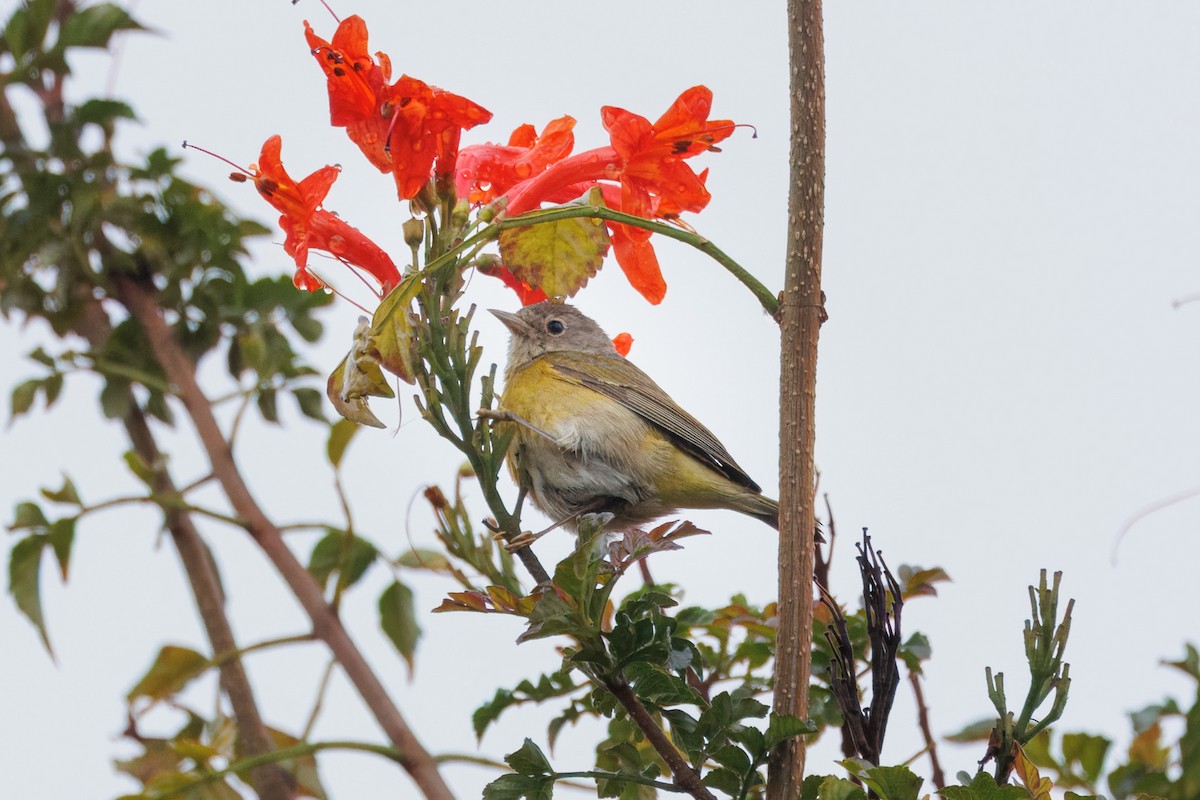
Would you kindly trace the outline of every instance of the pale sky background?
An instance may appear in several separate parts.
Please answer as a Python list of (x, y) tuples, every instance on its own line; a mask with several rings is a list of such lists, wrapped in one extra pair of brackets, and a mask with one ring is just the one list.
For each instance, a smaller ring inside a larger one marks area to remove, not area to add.
[[(1074, 682), (1063, 728), (1128, 737), (1126, 712), (1186, 691), (1188, 683), (1157, 663), (1200, 637), (1194, 589), (1200, 499), (1177, 504), (1138, 523), (1111, 559), (1119, 525), (1144, 505), (1200, 484), (1199, 303), (1173, 310), (1171, 302), (1200, 291), (1199, 5), (1172, 3), (918, 3), (830, 3), (826, 10), (828, 150), (825, 281), (830, 318), (822, 331), (818, 392), (818, 463), (841, 530), (833, 589), (853, 604), (852, 533), (868, 525), (890, 564), (942, 565), (955, 581), (905, 609), (906, 631), (923, 630), (935, 648), (926, 685), (935, 732), (948, 733), (991, 713), (982, 678), (986, 664), (1006, 672), (1013, 706), (1025, 685), (1021, 629), (1039, 567), (1064, 570), (1064, 593), (1078, 601), (1068, 654)], [(612, 103), (655, 119), (684, 88), (703, 82), (715, 92), (713, 116), (753, 124), (704, 160), (714, 201), (692, 224), (775, 289), (782, 286), (788, 140), (785, 18), (781, 3), (392, 3), (364, 0), (335, 7), (367, 18), (373, 47), (390, 53), (396, 69), (481, 102), (496, 118), (463, 142), (504, 141), (517, 124), (575, 115), (578, 150), (606, 143), (598, 108)], [(175, 553), (156, 533), (158, 514), (146, 510), (96, 515), (80, 527), (69, 586), (45, 563), (44, 601), (59, 664), (53, 665), (7, 598), (0, 603), (0, 769), (10, 798), (114, 797), (136, 788), (109, 763), (134, 751), (122, 740), (125, 695), (164, 642), (207, 648)], [(315, 2), (141, 2), (136, 14), (161, 34), (124, 37), (117, 63), (99, 56), (76, 63), (82, 86), (114, 85), (145, 123), (123, 131), (128, 154), (191, 140), (247, 164), (269, 134), (282, 133), (284, 163), (298, 176), (331, 162), (346, 166), (327, 203), (400, 259), (405, 254), (393, 188), (328, 121), (323, 77), (306, 51), (301, 19), (330, 35), (335, 25)], [(577, 300), (611, 332), (632, 332), (632, 359), (720, 436), (744, 467), (773, 494), (777, 479), (777, 327), (718, 265), (672, 241), (657, 246), (670, 289), (661, 307), (647, 306), (610, 263)], [(375, 602), (389, 576), (377, 567), (346, 602), (342, 615), (420, 737), (433, 752), (511, 753), (526, 734), (544, 743), (546, 712), (515, 710), (476, 747), (469, 713), (496, 690), (558, 666), (550, 642), (514, 646), (518, 620), (428, 614), (452, 584), (411, 574), (424, 631), (413, 681), (376, 626)], [(118, 461), (125, 444), (119, 426), (96, 419), (97, 380), (76, 378), (51, 414), (24, 418), (0, 435), (0, 505), (7, 521), (13, 503), (70, 475), (90, 502), (138, 490)], [(432, 540), (426, 508), (409, 502), (425, 483), (449, 484), (460, 459), (405, 404), (399, 432), (362, 432), (345, 466), (358, 528), (392, 554)], [(715, 533), (654, 561), (655, 577), (685, 584), (688, 601), (715, 607), (739, 591), (761, 604), (775, 598), (775, 535), (748, 518), (718, 511), (687, 516)], [(319, 429), (284, 404), (286, 428), (249, 425), (238, 448), (258, 497), (278, 522), (338, 517)], [(306, 630), (302, 613), (243, 532), (204, 526), (223, 572), (236, 633), (243, 644)], [(326, 657), (318, 644), (254, 655), (248, 664), (267, 721), (292, 732), (302, 726)], [(321, 756), (323, 780), (334, 798), (414, 795), (405, 773), (381, 758), (337, 753)], [(336, 678), (315, 736), (383, 741), (381, 733), (342, 678)], [(189, 151), (185, 172), (257, 220), (275, 219), (249, 186), (226, 183), (226, 166)], [(21, 356), (46, 338), (43, 328), (0, 327), (0, 373), (5, 389), (38, 371)], [(901, 762), (920, 749), (909, 691), (901, 686), (884, 760)], [(358, 311), (342, 304), (325, 316), (331, 335), (308, 357), (326, 371), (342, 356)], [(564, 730), (552, 761), (559, 770), (589, 769), (597, 726)], [(205, 472), (186, 420), (166, 440), (181, 483)], [(492, 771), (452, 765), (445, 774), (462, 797), (476, 797)], [(467, 298), (483, 307), (516, 306), (497, 282), (477, 276)], [(291, 272), (280, 247), (263, 241), (252, 274)], [(495, 319), (478, 317), (489, 359), (502, 360), (507, 336)], [(809, 758), (812, 770), (838, 773), (836, 736), (828, 736)], [(942, 748), (947, 772), (973, 768), (982, 748)], [(187, 696), (199, 710), (211, 709), (213, 680)], [(542, 548), (547, 563), (569, 546), (561, 535)], [(315, 536), (294, 537), (305, 560)], [(395, 407), (375, 406), (394, 429)]]

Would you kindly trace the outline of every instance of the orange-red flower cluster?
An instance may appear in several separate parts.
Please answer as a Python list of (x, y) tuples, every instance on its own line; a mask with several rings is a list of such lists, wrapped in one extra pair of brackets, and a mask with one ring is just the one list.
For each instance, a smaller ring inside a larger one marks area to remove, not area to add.
[(405, 75), (391, 84), (391, 61), (384, 53), (378, 53), (378, 63), (368, 52), (366, 23), (358, 16), (350, 16), (340, 23), (331, 42), (320, 38), (306, 21), (306, 38), (316, 60), (326, 74), (332, 125), (345, 128), (349, 137), (381, 172), (393, 174), (400, 199), (412, 199), (432, 175), (450, 176), (456, 163), (461, 132), (491, 119), (491, 113), (474, 102)]
[[(306, 21), (305, 34), (312, 53), (327, 77), (331, 124), (342, 128), (376, 168), (393, 176), (400, 199), (412, 199), (433, 179), (441, 187), (453, 182), (458, 196), (480, 205), (506, 197), (505, 215), (514, 216), (548, 203), (567, 203), (599, 185), (607, 207), (646, 219), (672, 219), (684, 212), (699, 212), (709, 203), (705, 172), (695, 172), (685, 160), (712, 149), (731, 134), (735, 126), (730, 120), (708, 120), (713, 95), (706, 86), (685, 90), (656, 122), (616, 106), (602, 108), (602, 121), (610, 137), (609, 145), (573, 155), (575, 120), (568, 116), (553, 120), (539, 133), (530, 125), (519, 126), (506, 144), (459, 147), (461, 132), (491, 119), (491, 113), (474, 102), (403, 74), (393, 82), (391, 61), (384, 53), (369, 53), (367, 25), (359, 16), (350, 16), (339, 24), (330, 42), (318, 36)], [(364, 235), (319, 207), (338, 171), (329, 166), (296, 184), (287, 176), (279, 162), (279, 138), (274, 137), (265, 144), (256, 175), (257, 188), (283, 215), (287, 252), (297, 259), (296, 285), (311, 289), (321, 284), (304, 268), (309, 247), (322, 249), (373, 274), (386, 292), (400, 280), (391, 260)], [(613, 253), (632, 286), (654, 304), (662, 301), (666, 288), (647, 229), (608, 222)], [(538, 302), (546, 296), (498, 266), (485, 271), (515, 290), (523, 303)]]
[(326, 166), (296, 183), (288, 174), (281, 164), (281, 137), (276, 135), (269, 138), (262, 147), (258, 163), (251, 168), (255, 186), (261, 195), (282, 214), (279, 221), (286, 235), (283, 250), (293, 257), (297, 268), (294, 279), (296, 287), (311, 291), (321, 287), (323, 283), (307, 270), (308, 253), (310, 249), (324, 250), (343, 262), (362, 269), (379, 281), (381, 293), (386, 294), (400, 282), (399, 272), (387, 254), (360, 231), (320, 206), (339, 173), (338, 167)]
[[(580, 196), (592, 186), (601, 186), (607, 207), (644, 218), (673, 219), (684, 211), (699, 212), (711, 199), (705, 185), (706, 172), (695, 173), (684, 159), (712, 149), (731, 134), (735, 126), (731, 120), (708, 120), (713, 95), (706, 86), (687, 89), (656, 122), (617, 107), (603, 107), (602, 120), (610, 136), (610, 145), (570, 156), (571, 142), (567, 135), (573, 122), (569, 117), (550, 123), (540, 137), (533, 137), (530, 125), (516, 130), (508, 146), (484, 145), (463, 148), (456, 177), (458, 193), (480, 203), (507, 193), (507, 214), (516, 215), (539, 207), (544, 202), (563, 202)], [(662, 301), (666, 288), (647, 229), (609, 222), (613, 250), (631, 285), (653, 303)]]

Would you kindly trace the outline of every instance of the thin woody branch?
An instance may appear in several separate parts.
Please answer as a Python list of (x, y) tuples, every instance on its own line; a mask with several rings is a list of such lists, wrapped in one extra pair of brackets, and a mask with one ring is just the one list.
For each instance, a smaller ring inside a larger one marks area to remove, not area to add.
[[(207, 548), (188, 512), (181, 509), (166, 510), (166, 525), (188, 578), (213, 653), (237, 652), (237, 645), (224, 610), (224, 600), (219, 579)], [(257, 706), (247, 675), (240, 659), (235, 657), (222, 662), (219, 668), (220, 684), (232, 707), (239, 740), (248, 757), (263, 756), (275, 749)], [(137, 405), (132, 403), (123, 423), (134, 450), (142, 460), (154, 470), (154, 490), (156, 494), (175, 495), (179, 491), (170, 475), (152, 432)], [(286, 800), (294, 796), (291, 779), (282, 768), (275, 764), (264, 763), (251, 769), (252, 783), (263, 800)], [(93, 349), (100, 349), (111, 334), (111, 326), (98, 301), (91, 299), (83, 306), (86, 310), (76, 325), (76, 331), (87, 340)]]
[(425, 796), (431, 800), (448, 800), (453, 796), (438, 770), (436, 762), (421, 744), (324, 597), (318, 584), (287, 546), (278, 527), (270, 521), (249, 490), (216, 419), (210, 402), (197, 382), (194, 365), (186, 356), (160, 311), (154, 289), (138, 283), (126, 276), (113, 276), (117, 296), (141, 326), (153, 352), (186, 409), (210, 461), (213, 472), (237, 515), (246, 521), (248, 531), (275, 566), (312, 621), (314, 635), (325, 642), (401, 756), (400, 761)]
[(703, 784), (700, 775), (685, 761), (682, 755), (669, 740), (661, 727), (637, 697), (629, 685), (622, 681), (609, 681), (604, 684), (618, 701), (667, 765), (679, 787), (699, 800), (717, 800)]

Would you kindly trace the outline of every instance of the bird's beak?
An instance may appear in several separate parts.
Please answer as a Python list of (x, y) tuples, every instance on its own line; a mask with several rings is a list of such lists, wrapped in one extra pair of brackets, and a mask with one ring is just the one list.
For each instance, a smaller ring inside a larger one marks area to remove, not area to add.
[(530, 326), (516, 314), (498, 309), (488, 309), (490, 313), (497, 317), (511, 332), (517, 335), (529, 335), (531, 332)]

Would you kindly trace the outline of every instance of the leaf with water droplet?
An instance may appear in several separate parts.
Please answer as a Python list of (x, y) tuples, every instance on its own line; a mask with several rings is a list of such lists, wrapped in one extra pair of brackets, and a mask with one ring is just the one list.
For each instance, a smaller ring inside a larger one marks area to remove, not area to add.
[[(574, 296), (598, 272), (609, 247), (609, 236), (604, 221), (584, 217), (538, 222), (536, 211), (531, 217), (531, 224), (502, 230), (499, 236), (499, 246), (504, 263), (510, 272), (533, 287), (542, 289), (549, 296)], [(582, 201), (583, 205), (605, 207), (600, 190), (595, 186)]]

